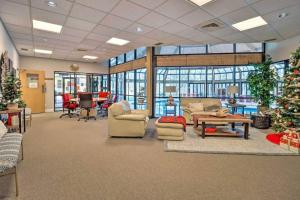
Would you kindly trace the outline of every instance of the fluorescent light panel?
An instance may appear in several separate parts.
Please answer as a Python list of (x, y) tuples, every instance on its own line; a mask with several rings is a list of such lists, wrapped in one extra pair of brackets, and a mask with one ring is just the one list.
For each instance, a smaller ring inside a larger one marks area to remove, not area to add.
[(82, 57), (85, 59), (92, 59), (93, 60), (98, 58), (99, 57), (86, 55)]
[(252, 18), (251, 18), (247, 20), (243, 21), (237, 23), (232, 25), (235, 28), (241, 31), (242, 31), (258, 27), (268, 24), (261, 16), (256, 17)]
[(35, 54), (36, 53), (47, 54), (52, 54), (52, 51), (48, 50), (36, 49), (34, 49)]
[(105, 43), (109, 43), (110, 44), (122, 46), (129, 43), (130, 41), (118, 38), (111, 37), (113, 38), (110, 39)]
[(203, 6), (203, 5), (208, 3), (212, 1), (213, 0), (188, 0), (191, 2), (199, 6)]
[(59, 33), (61, 32), (62, 26), (60, 25), (50, 23), (36, 20), (32, 20), (33, 22), (33, 28), (36, 29), (52, 32)]

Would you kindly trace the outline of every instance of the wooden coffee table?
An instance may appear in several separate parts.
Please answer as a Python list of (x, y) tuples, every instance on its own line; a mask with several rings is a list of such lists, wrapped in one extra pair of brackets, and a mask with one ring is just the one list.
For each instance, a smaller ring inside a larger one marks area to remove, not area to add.
[(244, 138), (247, 139), (248, 139), (249, 133), (249, 124), (252, 123), (252, 120), (242, 115), (232, 115), (232, 114), (225, 116), (227, 117), (222, 117), (222, 118), (209, 115), (199, 115), (195, 114), (197, 115), (193, 115), (194, 128), (196, 129), (199, 125), (201, 122), (202, 126), (202, 130), (201, 135), (204, 140), (206, 134), (205, 133), (206, 124), (210, 124), (212, 122), (222, 122), (231, 123), (232, 125), (232, 130), (236, 129), (235, 128), (235, 123), (243, 123), (244, 125)]

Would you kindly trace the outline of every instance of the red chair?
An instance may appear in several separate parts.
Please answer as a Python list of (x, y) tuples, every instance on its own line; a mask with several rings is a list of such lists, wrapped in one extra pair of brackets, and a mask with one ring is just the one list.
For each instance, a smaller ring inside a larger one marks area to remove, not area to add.
[(109, 96), (110, 92), (106, 92), (100, 91), (98, 95), (99, 95), (99, 98), (107, 98)]
[(69, 116), (71, 119), (74, 115), (77, 116), (76, 112), (75, 114), (74, 112), (78, 106), (77, 102), (73, 101), (70, 100), (73, 98), (69, 93), (67, 93), (62, 95), (63, 99), (63, 113), (65, 109), (69, 110), (68, 111), (67, 113), (64, 113), (59, 117), (62, 118), (64, 116)]

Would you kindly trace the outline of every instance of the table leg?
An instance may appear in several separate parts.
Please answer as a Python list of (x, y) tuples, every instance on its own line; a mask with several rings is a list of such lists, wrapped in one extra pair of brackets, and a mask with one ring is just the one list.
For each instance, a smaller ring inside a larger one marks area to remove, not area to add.
[(244, 116), (244, 113), (245, 107), (242, 107), (242, 113)]
[(18, 113), (19, 123), (19, 133), (22, 133), (22, 127), (21, 116), (21, 112)]
[(244, 139), (248, 139), (249, 133), (249, 123), (244, 123)]
[(205, 129), (206, 125), (205, 122), (202, 122), (202, 137), (204, 140), (205, 136)]
[[(26, 117), (25, 112), (25, 107), (23, 110), (23, 122), (24, 130), (24, 134), (26, 131), (26, 120), (25, 122)], [(31, 121), (30, 122), (31, 124)]]
[(234, 122), (232, 123), (231, 124), (232, 129), (234, 132), (235, 128), (235, 123)]

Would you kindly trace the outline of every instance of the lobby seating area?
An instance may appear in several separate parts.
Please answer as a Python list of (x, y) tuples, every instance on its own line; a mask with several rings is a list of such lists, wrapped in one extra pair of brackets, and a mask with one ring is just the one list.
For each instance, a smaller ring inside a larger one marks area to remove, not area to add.
[(300, 23), (300, 0), (90, 0), (0, 0), (0, 200), (53, 200), (92, 200), (96, 199), (111, 200), (215, 200), (219, 199), (298, 200), (300, 195), (299, 185), (300, 175)]

